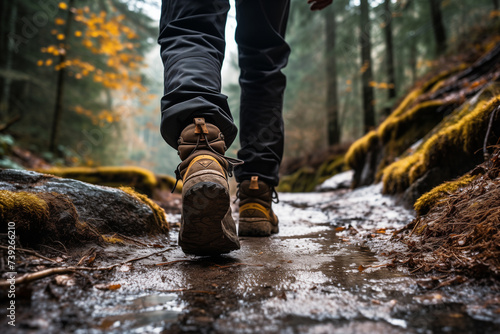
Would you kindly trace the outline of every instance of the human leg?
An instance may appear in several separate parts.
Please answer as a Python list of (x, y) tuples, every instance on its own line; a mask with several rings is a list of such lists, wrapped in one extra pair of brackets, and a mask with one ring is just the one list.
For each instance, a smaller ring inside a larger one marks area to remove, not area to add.
[(277, 198), (274, 188), (279, 182), (279, 168), (283, 152), (284, 129), (282, 116), (283, 98), (286, 81), (285, 75), (281, 71), (286, 65), (290, 50), (284, 38), (289, 9), (289, 0), (270, 1), (262, 0), (243, 0), (236, 3), (238, 25), (236, 35), (239, 51), (241, 97), (240, 118), (240, 136), (241, 148), (237, 156), (246, 163), (236, 169), (236, 178), (239, 183), (239, 197), (240, 201), (239, 218), (239, 236), (267, 236), (278, 231), (278, 219), (272, 209), (272, 201)]
[(290, 50), (284, 38), (289, 9), (289, 0), (277, 0), (273, 1), (259, 0), (244, 0), (236, 2), (237, 20), (236, 40), (238, 44), (239, 56), (241, 96), (240, 117), (240, 136), (241, 148), (238, 154), (239, 158), (245, 161), (244, 165), (238, 167), (235, 174), (237, 181), (250, 180), (251, 176), (258, 175), (259, 179), (273, 186), (277, 186), (279, 181), (278, 174), (283, 151), (283, 141), (284, 133), (282, 115), (283, 98), (286, 81), (285, 75), (280, 71), (286, 66)]
[(232, 161), (224, 156), (226, 149), (234, 139), (236, 132), (225, 96), (220, 93), (221, 85), (220, 72), (224, 54), (224, 31), (229, 1), (180, 0), (163, 1), (159, 40), (164, 68), (165, 93), (161, 102), (162, 111), (161, 132), (168, 144), (177, 149), (182, 161), (176, 171), (177, 177), (183, 180), (181, 227), (179, 234), (179, 243), (185, 253), (200, 255), (210, 255), (224, 253), (240, 248), (236, 232), (236, 226), (232, 218), (229, 202), (229, 190), (227, 178), (232, 166)]
[(226, 146), (230, 146), (236, 135), (236, 129), (227, 102), (227, 97), (221, 94), (221, 68), (224, 57), (225, 43), (224, 35), (226, 19), (229, 8), (228, 0), (207, 1), (203, 0), (163, 0), (160, 24), (160, 32), (158, 40), (161, 47), (161, 56), (164, 66), (164, 95), (161, 100), (161, 133), (168, 144), (175, 148), (181, 131), (192, 122), (195, 117), (203, 117), (208, 122), (216, 125), (223, 132)]

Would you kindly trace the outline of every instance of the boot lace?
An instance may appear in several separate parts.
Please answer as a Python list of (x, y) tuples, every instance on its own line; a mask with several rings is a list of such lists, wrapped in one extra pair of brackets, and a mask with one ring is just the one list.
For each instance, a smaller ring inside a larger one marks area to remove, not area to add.
[[(233, 176), (234, 167), (240, 165), (241, 165), (245, 162), (239, 159), (235, 158), (228, 157), (218, 152), (211, 146), (205, 133), (203, 133), (204, 140), (206, 145), (212, 153), (225, 160), (228, 164), (227, 172), (229, 177)], [(171, 192), (172, 194), (175, 190), (180, 179), (182, 179), (181, 175), (180, 166), (182, 162), (178, 164), (178, 165), (174, 172), (175, 172), (176, 180)], [(201, 136), (198, 136), (196, 145), (189, 155), (186, 159), (196, 152), (200, 144)]]
[[(279, 197), (277, 191), (276, 191), (274, 186), (272, 186), (270, 187), (271, 193), (271, 201), (276, 204), (280, 203), (279, 202)], [(240, 184), (238, 184), (237, 187), (236, 197), (234, 201), (233, 200), (233, 204), (237, 204), (235, 203), (239, 200), (240, 194)]]

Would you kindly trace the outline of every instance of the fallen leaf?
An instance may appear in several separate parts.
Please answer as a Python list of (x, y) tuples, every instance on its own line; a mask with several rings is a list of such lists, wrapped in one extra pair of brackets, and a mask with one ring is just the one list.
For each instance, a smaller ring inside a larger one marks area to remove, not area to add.
[(345, 227), (337, 227), (336, 226), (335, 231), (337, 231), (337, 232), (345, 230)]
[(121, 288), (121, 284), (117, 284), (110, 283), (106, 284), (98, 284), (94, 285), (95, 288), (101, 290), (116, 290), (120, 288)]

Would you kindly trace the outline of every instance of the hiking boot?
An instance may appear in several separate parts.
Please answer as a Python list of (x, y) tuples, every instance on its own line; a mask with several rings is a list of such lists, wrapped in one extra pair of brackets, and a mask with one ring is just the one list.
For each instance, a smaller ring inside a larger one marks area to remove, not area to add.
[(223, 156), (226, 149), (223, 135), (216, 126), (205, 122), (204, 118), (195, 118), (194, 123), (188, 126), (182, 131), (178, 143), (178, 152), (182, 161), (176, 171), (177, 179), (183, 179), (181, 225), (179, 236), (179, 244), (185, 253), (197, 255), (215, 255), (229, 252), (240, 248), (239, 242), (236, 230), (236, 225), (231, 214), (229, 187), (227, 178), (232, 169), (233, 164), (231, 159)]
[(258, 181), (258, 176), (252, 176), (250, 180), (243, 181), (239, 186), (239, 236), (253, 236), (258, 237), (269, 236), (273, 233), (279, 233), (278, 220), (271, 207), (274, 198), (277, 200), (277, 194), (274, 189), (262, 181)]

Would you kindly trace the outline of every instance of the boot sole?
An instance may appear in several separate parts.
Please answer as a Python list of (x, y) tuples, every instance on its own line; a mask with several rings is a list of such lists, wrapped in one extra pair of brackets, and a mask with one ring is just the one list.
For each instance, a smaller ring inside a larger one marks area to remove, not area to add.
[[(183, 197), (182, 218), (183, 222), (179, 236), (179, 245), (186, 254), (201, 255), (215, 255), (227, 253), (240, 248), (239, 242), (235, 233), (231, 233), (232, 228), (236, 232), (235, 224), (231, 217), (230, 202), (230, 196), (227, 188), (217, 182), (200, 182), (195, 184), (187, 190)], [(233, 226), (224, 226), (223, 220), (228, 223)]]
[(264, 219), (258, 218), (239, 218), (239, 230), (238, 232), (239, 236), (262, 237), (266, 237), (279, 232), (279, 225), (274, 225), (270, 222)]

